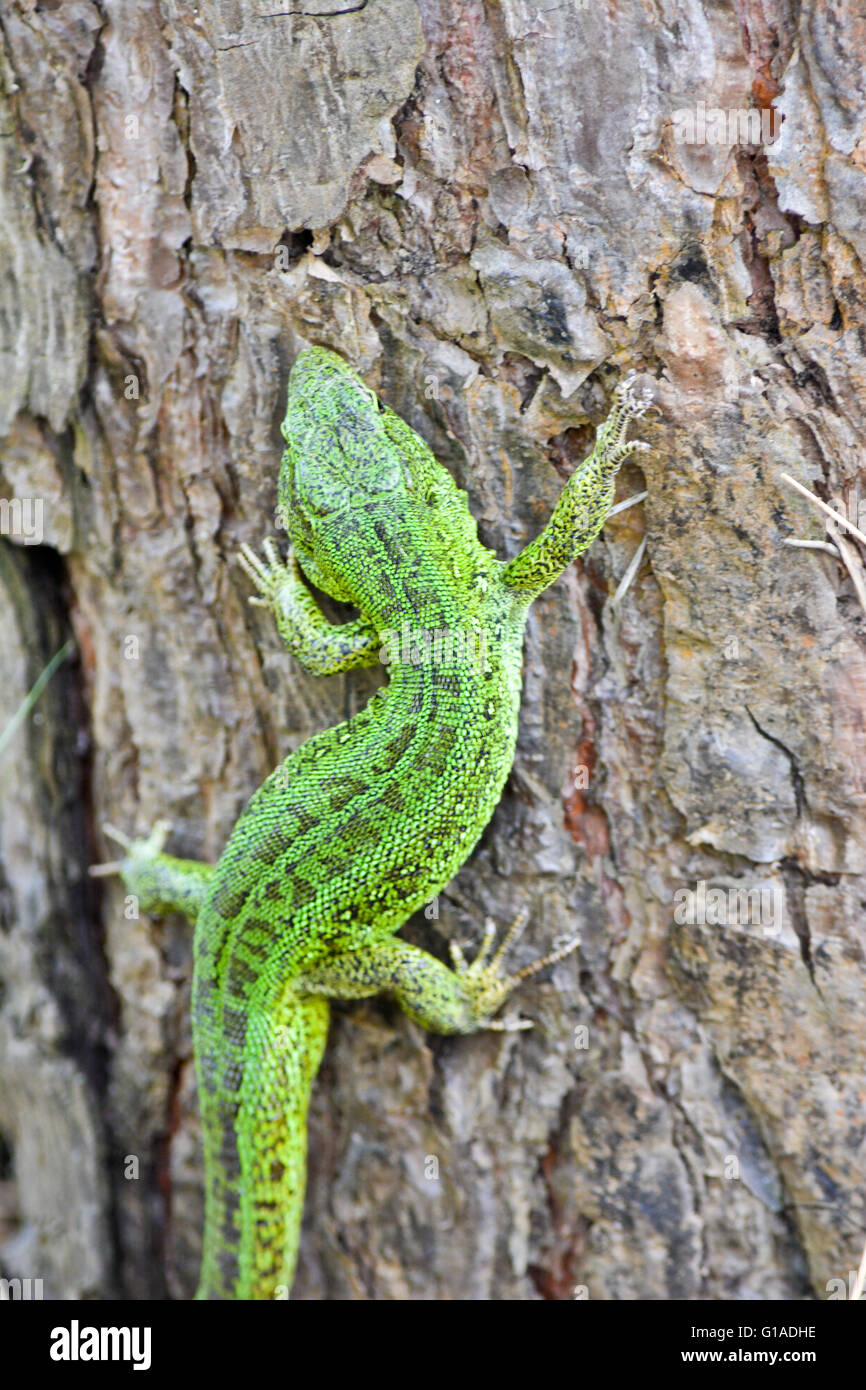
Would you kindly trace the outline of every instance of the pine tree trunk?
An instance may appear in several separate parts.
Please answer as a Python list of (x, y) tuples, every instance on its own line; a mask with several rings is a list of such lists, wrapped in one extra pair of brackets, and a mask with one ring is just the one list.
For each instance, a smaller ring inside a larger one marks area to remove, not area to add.
[(640, 429), (655, 451), (622, 472), (618, 497), (647, 496), (612, 519), (591, 552), (532, 610), (517, 762), (497, 814), (468, 865), (406, 935), (445, 958), (445, 944), (530, 907), (526, 958), (579, 931), (581, 951), (520, 992), (533, 1032), (433, 1039), (384, 1001), (338, 1006), (311, 1116), (310, 1179), (296, 1297), (320, 1299), (787, 1299), (840, 1296), (863, 1251), (866, 1040), (866, 589), (862, 543), (852, 536), (833, 552), (787, 546), (792, 537), (831, 542), (822, 513), (780, 479), (785, 471), (857, 520), (864, 426), (864, 38), (855, 0), (740, 0), (732, 6), (587, 4), (582, 0), (316, 0), (315, 4), (189, 6), (172, 0), (7, 0), (3, 7), (0, 263), (0, 614), (2, 730), (50, 658), (71, 638), (71, 651), (0, 755), (0, 1198), (0, 1276), (42, 1279), (46, 1298), (188, 1298), (195, 1286), (201, 1234), (202, 1170), (189, 1021), (191, 930), (179, 919), (136, 918), (118, 880), (88, 878), (87, 865), (114, 856), (101, 823), (140, 833), (168, 817), (173, 852), (214, 861), (247, 797), (288, 749), (364, 704), (381, 677), (310, 678), (284, 651), (232, 556), (272, 534), (286, 382), (295, 353), (308, 342), (334, 346), (429, 443), (469, 495), (483, 541), (505, 558), (535, 536), (630, 366), (658, 378), (658, 409)]

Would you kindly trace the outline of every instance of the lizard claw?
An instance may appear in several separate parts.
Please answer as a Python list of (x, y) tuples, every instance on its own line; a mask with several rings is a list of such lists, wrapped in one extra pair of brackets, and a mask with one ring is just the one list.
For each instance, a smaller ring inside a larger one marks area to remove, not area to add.
[(512, 1032), (532, 1029), (534, 1025), (533, 1021), (518, 1016), (510, 1019), (492, 1020), (485, 1025), (486, 1029), (490, 1031)]
[(449, 944), (449, 953), (456, 972), (458, 974), (464, 974), (468, 968), (468, 964), (463, 953), (462, 944), (452, 940)]
[(116, 828), (109, 823), (103, 822), (103, 833), (109, 838), (113, 840), (128, 852), (131, 847), (132, 841), (127, 835)]

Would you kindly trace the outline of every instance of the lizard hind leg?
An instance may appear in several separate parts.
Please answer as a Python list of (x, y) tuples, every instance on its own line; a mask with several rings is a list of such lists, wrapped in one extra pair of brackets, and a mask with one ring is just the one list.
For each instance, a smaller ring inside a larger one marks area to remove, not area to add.
[(527, 923), (527, 915), (522, 913), (514, 922), (491, 959), (496, 928), (488, 921), (479, 953), (471, 964), (467, 964), (459, 946), (452, 948), (453, 971), (426, 952), (402, 940), (387, 937), (360, 950), (337, 956), (304, 971), (295, 984), (304, 994), (347, 999), (368, 997), (380, 993), (391, 994), (410, 1017), (431, 1031), (444, 1034), (469, 1033), (482, 1028), (509, 1031), (533, 1026), (528, 1020), (495, 1020), (491, 1018), (520, 982), (572, 952), (579, 942), (573, 940), (513, 974), (503, 973), (504, 955)]
[(105, 835), (123, 847), (124, 857), (119, 860), (92, 866), (89, 871), (92, 877), (102, 877), (117, 873), (121, 876), (129, 893), (137, 899), (137, 905), (142, 911), (159, 915), (177, 911), (184, 913), (191, 922), (195, 922), (210, 886), (214, 871), (214, 865), (173, 857), (162, 852), (170, 828), (169, 821), (157, 821), (149, 836), (132, 839), (109, 824), (102, 825)]

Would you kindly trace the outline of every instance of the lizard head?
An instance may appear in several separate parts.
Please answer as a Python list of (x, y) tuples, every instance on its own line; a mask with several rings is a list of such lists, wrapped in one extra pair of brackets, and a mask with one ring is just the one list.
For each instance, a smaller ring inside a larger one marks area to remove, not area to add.
[(442, 575), (453, 583), (454, 554), (462, 554), (488, 569), (496, 558), (480, 544), (466, 498), (421, 438), (399, 416), (380, 403), (376, 395), (337, 354), (318, 346), (301, 351), (290, 374), (287, 414), (282, 429), (287, 444), (279, 479), (278, 506), (296, 557), (310, 581), (332, 597), (358, 605), (363, 611), (374, 612), (382, 592), (382, 572), (387, 555), (392, 572), (401, 568), (401, 560), (414, 569), (419, 555), (425, 556), (432, 579), (441, 563)]

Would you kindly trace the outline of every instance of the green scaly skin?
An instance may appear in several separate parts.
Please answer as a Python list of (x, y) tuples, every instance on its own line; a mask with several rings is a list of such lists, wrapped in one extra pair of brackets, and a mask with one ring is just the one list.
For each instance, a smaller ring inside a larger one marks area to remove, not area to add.
[[(567, 483), (543, 534), (507, 564), (480, 544), (466, 498), (418, 435), (378, 399), (335, 353), (316, 347), (300, 353), (291, 374), (278, 504), (291, 541), (285, 564), (268, 541), (262, 561), (246, 546), (240, 559), (290, 651), (307, 670), (324, 675), (375, 664), (403, 627), (472, 638), (460, 659), (391, 661), (388, 684), (351, 720), (312, 737), (271, 774), (245, 807), (215, 868), (163, 854), (164, 823), (147, 838), (128, 842), (118, 869), (146, 912), (183, 911), (195, 924), (193, 1006), (195, 1054), (205, 1153), (206, 1215), (199, 1299), (265, 1299), (286, 1296), (294, 1274), (305, 1185), (306, 1121), (310, 1090), (325, 1046), (330, 998), (353, 999), (387, 992), (425, 1028), (445, 1035), (528, 1025), (490, 1021), (519, 981), (574, 949), (574, 942), (510, 976), (502, 958), (523, 923), (517, 922), (494, 955), (491, 923), (472, 966), (453, 948), (453, 969), (394, 935), (410, 915), (440, 892), (466, 860), (495, 809), (514, 756), (520, 698), (523, 632), (530, 604), (597, 536), (612, 506), (617, 468), (640, 443), (624, 441), (628, 422), (648, 404), (624, 382), (588, 460)], [(361, 617), (338, 627), (323, 618), (304, 577), (334, 598), (355, 604)]]

